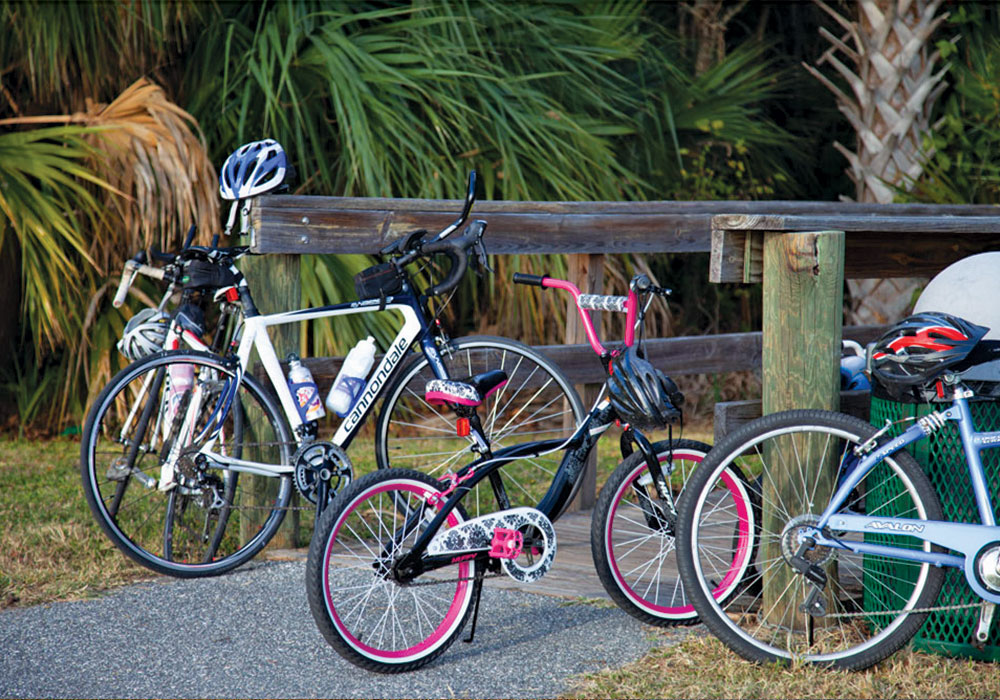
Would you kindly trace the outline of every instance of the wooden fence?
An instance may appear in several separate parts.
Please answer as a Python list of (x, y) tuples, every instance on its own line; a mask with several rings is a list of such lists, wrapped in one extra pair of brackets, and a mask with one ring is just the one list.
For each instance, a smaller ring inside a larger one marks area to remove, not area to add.
[[(491, 254), (568, 253), (571, 275), (582, 291), (602, 292), (603, 254), (711, 252), (710, 279), (714, 282), (763, 282), (766, 298), (779, 279), (779, 263), (773, 272), (764, 271), (766, 240), (792, 233), (801, 249), (792, 255), (807, 276), (815, 271), (801, 265), (817, 251), (815, 231), (842, 233), (843, 254), (834, 264), (833, 279), (932, 275), (950, 263), (974, 253), (1000, 249), (1000, 210), (985, 206), (925, 205), (875, 205), (846, 203), (764, 201), (756, 202), (525, 202), (487, 201), (477, 203), (471, 216), (489, 221), (486, 240)], [(462, 206), (458, 200), (438, 200), (274, 196), (255, 199), (252, 212), (254, 252), (273, 254), (252, 273), (264, 313), (299, 307), (298, 255), (322, 253), (373, 253), (404, 232), (417, 228), (439, 230), (452, 221)], [(672, 375), (760, 369), (765, 340), (760, 332), (651, 340), (648, 346), (655, 365)], [(575, 383), (583, 385), (603, 379), (573, 314), (562, 345), (543, 347)], [(716, 407), (716, 434), (760, 414), (760, 402), (739, 402)], [(323, 388), (329, 385), (339, 368), (338, 358), (310, 358), (308, 363)], [(843, 335), (866, 343), (878, 333), (878, 327), (843, 328)], [(840, 345), (840, 320), (822, 331), (827, 345)], [(594, 501), (593, 478), (583, 487), (580, 502), (586, 508)], [(830, 318), (840, 319), (839, 305), (832, 307)], [(797, 308), (789, 308), (783, 316), (792, 320)], [(856, 397), (849, 397), (853, 405), (864, 403)], [(832, 305), (831, 297), (817, 302)]]

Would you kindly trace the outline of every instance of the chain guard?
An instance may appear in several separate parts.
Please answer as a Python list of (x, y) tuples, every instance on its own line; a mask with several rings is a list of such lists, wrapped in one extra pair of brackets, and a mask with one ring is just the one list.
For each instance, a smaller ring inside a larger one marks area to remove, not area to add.
[(524, 583), (534, 582), (543, 577), (551, 567), (556, 553), (556, 535), (551, 521), (539, 510), (528, 507), (518, 507), (496, 513), (478, 517), (435, 535), (427, 547), (428, 556), (449, 555), (459, 555), (487, 551), (491, 549), (495, 531), (499, 529), (518, 530), (524, 534), (524, 553), (517, 559), (502, 559), (501, 564), (504, 571), (514, 580)]
[(344, 450), (331, 442), (318, 441), (305, 444), (298, 449), (293, 457), (294, 470), (293, 481), (300, 494), (313, 505), (318, 505), (318, 485), (324, 480), (329, 483), (327, 505), (343, 487), (350, 483), (353, 477), (352, 463)]

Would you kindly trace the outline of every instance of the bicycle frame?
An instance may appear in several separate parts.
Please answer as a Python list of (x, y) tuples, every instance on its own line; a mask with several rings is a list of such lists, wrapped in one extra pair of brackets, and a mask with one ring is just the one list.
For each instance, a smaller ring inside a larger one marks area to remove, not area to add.
[[(486, 455), (464, 466), (451, 476), (451, 485), (433, 498), (446, 498), (442, 506), (407, 554), (393, 566), (403, 580), (409, 580), (427, 571), (467, 559), (468, 554), (427, 556), (426, 548), (450, 513), (473, 488), (485, 479), (490, 479), (500, 508), (509, 508), (497, 471), (502, 467), (517, 460), (534, 458), (560, 450), (566, 451), (546, 493), (536, 508), (548, 519), (555, 521), (570, 503), (581, 481), (588, 458), (600, 438), (618, 419), (608, 399), (601, 396), (570, 437), (523, 443), (491, 452), (488, 443), (479, 431), (478, 418), (474, 419), (472, 435)], [(592, 308), (626, 312), (625, 347), (634, 345), (636, 326), (641, 323), (644, 310), (640, 312), (638, 296), (632, 289), (625, 298), (581, 294), (576, 286), (569, 282), (545, 277), (535, 281), (541, 286), (568, 291), (574, 298), (590, 345), (605, 366), (612, 354), (602, 346), (587, 309)], [(663, 472), (650, 443), (641, 433), (626, 426), (622, 447), (623, 456), (628, 456), (626, 444), (636, 443), (646, 459), (654, 479), (662, 482)], [(489, 560), (490, 552), (482, 551), (475, 554), (477, 560)]]
[[(405, 570), (408, 578), (465, 559), (464, 555), (425, 556), (425, 549), (449, 514), (473, 487), (493, 475), (505, 465), (520, 459), (536, 457), (563, 449), (565, 454), (549, 488), (536, 508), (552, 521), (556, 520), (574, 496), (590, 453), (600, 438), (616, 420), (608, 399), (600, 399), (568, 439), (554, 439), (525, 443), (501, 449), (491, 455), (468, 464), (453, 475), (451, 487), (440, 495), (448, 498), (408, 553), (395, 565), (398, 570)], [(489, 559), (489, 552), (477, 552), (476, 559)]]
[[(850, 550), (859, 554), (868, 554), (963, 569), (968, 584), (983, 599), (992, 603), (1000, 603), (1000, 593), (990, 591), (981, 584), (975, 570), (977, 555), (985, 546), (1000, 542), (1000, 531), (992, 512), (990, 491), (985, 476), (981, 455), (982, 450), (1000, 448), (1000, 431), (976, 432), (968, 402), (971, 393), (957, 385), (951, 408), (924, 417), (896, 438), (866, 455), (846, 473), (816, 525), (804, 531), (803, 535), (813, 538), (818, 546)], [(907, 446), (927, 437), (946, 421), (957, 421), (979, 515), (980, 523), (974, 524), (872, 516), (838, 513), (851, 492), (878, 463)], [(923, 541), (926, 547), (918, 550), (865, 542), (845, 542), (832, 535), (824, 534), (824, 530), (861, 533), (901, 534)], [(962, 555), (930, 551), (930, 542)]]
[[(225, 407), (216, 411), (219, 417), (212, 431), (217, 430), (250, 360), (251, 351), (256, 350), (269, 380), (281, 404), (283, 411), (299, 445), (308, 439), (303, 421), (286, 381), (276, 352), (268, 334), (269, 327), (292, 323), (353, 314), (396, 310), (403, 316), (403, 324), (369, 379), (364, 391), (338, 428), (331, 442), (345, 450), (357, 435), (365, 419), (372, 410), (383, 389), (407, 356), (407, 350), (418, 341), (437, 378), (448, 379), (447, 372), (437, 347), (421, 300), (408, 292), (381, 300), (376, 299), (364, 300), (266, 315), (247, 313), (235, 355), (238, 379), (230, 384), (229, 397)], [(215, 434), (209, 432), (209, 445), (200, 451), (212, 460), (217, 467), (243, 471), (265, 476), (277, 476), (292, 472), (295, 465), (276, 465), (237, 459), (213, 452), (209, 447)], [(195, 398), (190, 409), (195, 416), (200, 407)], [(185, 336), (190, 344), (193, 340)]]

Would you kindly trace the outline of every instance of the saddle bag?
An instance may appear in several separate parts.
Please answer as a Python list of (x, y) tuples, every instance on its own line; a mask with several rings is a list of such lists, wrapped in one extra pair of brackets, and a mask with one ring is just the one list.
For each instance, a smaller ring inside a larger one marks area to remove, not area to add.
[(391, 261), (370, 267), (355, 275), (355, 287), (357, 295), (361, 299), (382, 298), (400, 293), (402, 289), (402, 277), (395, 265)]

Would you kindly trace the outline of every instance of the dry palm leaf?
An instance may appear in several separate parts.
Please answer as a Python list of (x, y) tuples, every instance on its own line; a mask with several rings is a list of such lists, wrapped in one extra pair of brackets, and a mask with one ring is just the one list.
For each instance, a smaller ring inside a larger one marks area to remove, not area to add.
[(196, 224), (204, 236), (214, 232), (218, 225), (218, 207), (215, 171), (207, 155), (200, 129), (192, 116), (169, 100), (161, 88), (145, 79), (139, 79), (107, 106), (88, 102), (85, 120), (88, 125), (113, 127), (100, 134), (100, 147), (108, 154), (107, 162), (98, 166), (102, 176), (116, 188), (130, 195), (132, 199), (108, 198), (120, 213), (125, 228), (119, 236), (112, 235), (92, 242), (91, 255), (109, 272), (121, 264), (121, 252), (157, 246), (163, 249), (177, 249), (184, 233), (191, 224)]
[(189, 225), (196, 224), (204, 236), (218, 228), (218, 207), (215, 170), (208, 158), (200, 128), (193, 117), (168, 99), (160, 87), (142, 77), (131, 85), (107, 106), (87, 100), (85, 111), (68, 115), (25, 117), (0, 120), (0, 125), (13, 124), (72, 123), (105, 128), (91, 138), (107, 157), (94, 163), (95, 173), (119, 193), (107, 193), (106, 206), (119, 214), (122, 227), (111, 226), (105, 231), (95, 232), (88, 251), (102, 274), (111, 274), (121, 267), (123, 254), (153, 247), (176, 249)]

